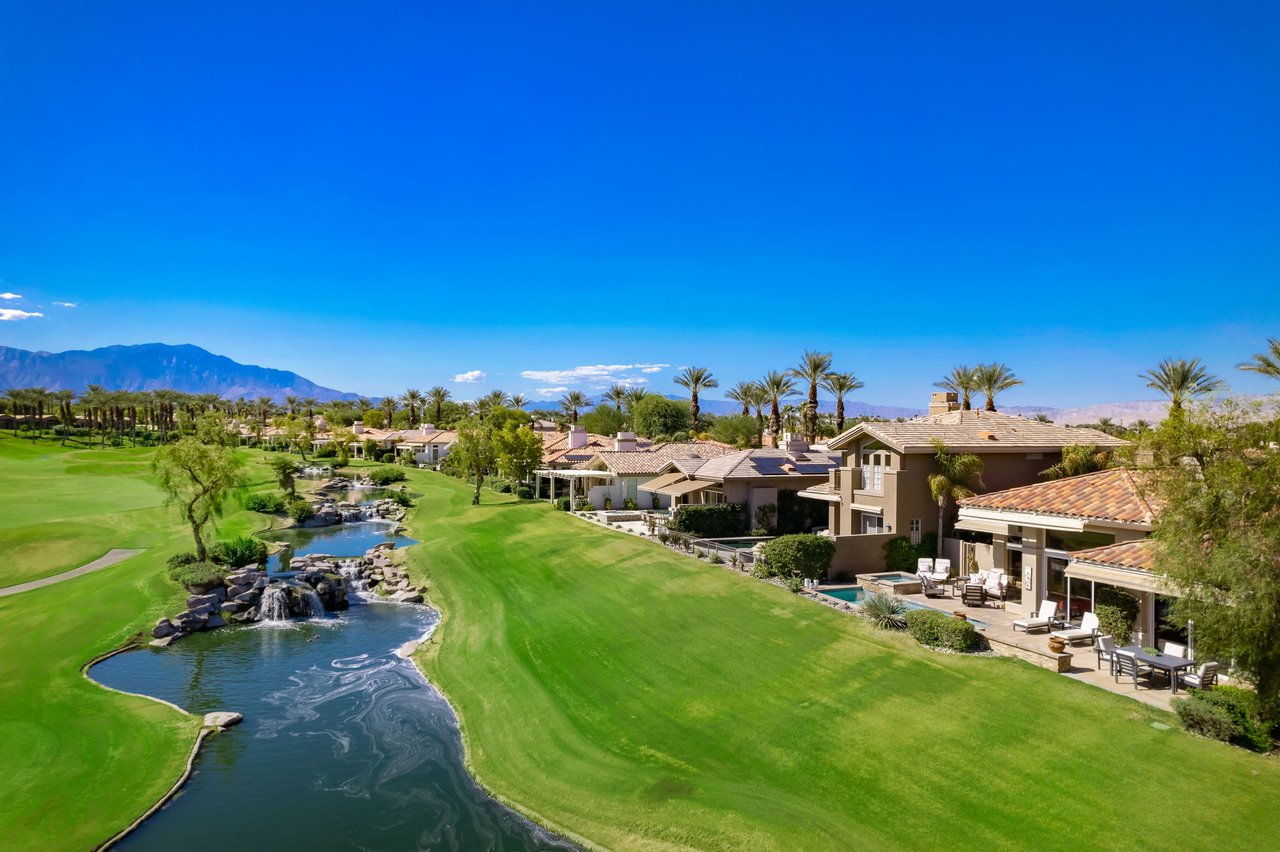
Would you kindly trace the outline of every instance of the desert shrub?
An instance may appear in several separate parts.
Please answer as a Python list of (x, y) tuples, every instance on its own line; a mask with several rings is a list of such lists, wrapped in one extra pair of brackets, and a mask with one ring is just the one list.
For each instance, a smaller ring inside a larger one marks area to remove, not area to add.
[(750, 573), (752, 577), (763, 579), (775, 576), (775, 573), (768, 564), (758, 562), (753, 565)]
[(534, 490), (531, 486), (523, 484), (516, 485), (515, 492), (516, 496), (520, 499), (534, 499)]
[(402, 491), (391, 491), (386, 498), (403, 507), (409, 507), (413, 506), (413, 500), (408, 494)]
[(1099, 633), (1112, 636), (1117, 645), (1128, 645), (1134, 626), (1134, 618), (1117, 606), (1106, 604), (1096, 604), (1094, 610), (1099, 622)]
[(682, 506), (668, 524), (672, 529), (700, 537), (709, 538), (740, 536), (747, 530), (746, 508), (744, 504), (733, 503), (699, 506)]
[(714, 564), (723, 564), (725, 560), (719, 551), (712, 551), (709, 558), (709, 561)]
[(975, 650), (979, 643), (979, 637), (973, 624), (966, 620), (960, 620), (937, 610), (921, 609), (908, 611), (905, 616), (908, 631), (910, 635), (923, 645), (945, 648), (961, 652)]
[(388, 451), (380, 454), (377, 460), (384, 464), (393, 464), (397, 460), (394, 451)]
[(798, 576), (817, 580), (829, 569), (836, 550), (835, 542), (830, 537), (807, 534), (793, 534), (780, 537), (766, 543), (763, 549), (763, 556), (774, 572), (782, 576)]
[(215, 543), (210, 549), (210, 557), (213, 562), (223, 565), (238, 568), (253, 564), (259, 564), (266, 560), (268, 553), (268, 548), (265, 542), (253, 536), (240, 536), (233, 539)]
[(560, 510), (566, 512), (570, 511), (571, 505), (570, 497), (561, 497), (556, 500), (555, 506)]
[(290, 517), (297, 523), (304, 523), (314, 517), (316, 513), (314, 507), (307, 501), (303, 499), (295, 499), (288, 504), (287, 511)]
[(784, 587), (789, 591), (795, 594), (798, 594), (804, 590), (804, 579), (797, 576), (788, 577), (784, 582)]
[(227, 575), (226, 568), (210, 562), (195, 561), (170, 567), (168, 571), (169, 577), (175, 582), (191, 590), (204, 589), (221, 584)]
[(405, 481), (408, 478), (406, 472), (402, 469), (395, 467), (380, 467), (375, 469), (368, 474), (369, 481), (376, 486), (385, 486), (393, 483)]
[(574, 507), (575, 511), (589, 511), (594, 509), (594, 506), (588, 498), (584, 496), (579, 496), (574, 499)]
[(671, 539), (671, 534), (664, 529), (657, 532), (656, 536), (661, 543), (665, 545), (669, 543)]
[(1225, 742), (1229, 742), (1241, 736), (1241, 729), (1226, 708), (1202, 700), (1201, 694), (1196, 694), (1186, 698), (1174, 698), (1171, 703), (1175, 712), (1186, 730), (1208, 738)]
[(317, 459), (329, 459), (336, 458), (338, 454), (337, 448), (330, 442), (320, 447), (313, 453), (313, 457)]
[(262, 494), (252, 494), (246, 497), (243, 505), (246, 510), (268, 514), (276, 514), (284, 511), (285, 506), (283, 496), (272, 493), (264, 493)]
[(907, 609), (904, 601), (895, 595), (877, 594), (870, 595), (861, 602), (860, 609), (863, 614), (879, 627), (884, 629), (901, 630), (907, 628), (907, 622), (905, 616)]
[(167, 561), (167, 567), (171, 570), (182, 566), (191, 564), (199, 561), (198, 556), (192, 552), (185, 552), (173, 555)]
[(623, 510), (634, 510), (638, 509), (638, 505), (636, 500), (629, 497), (624, 499), (623, 504)]
[(1229, 738), (1232, 743), (1261, 752), (1271, 751), (1270, 725), (1263, 717), (1261, 703), (1256, 693), (1236, 686), (1222, 685), (1206, 691), (1199, 691), (1194, 694), (1194, 699), (1220, 708), (1228, 714), (1237, 728), (1238, 733)]

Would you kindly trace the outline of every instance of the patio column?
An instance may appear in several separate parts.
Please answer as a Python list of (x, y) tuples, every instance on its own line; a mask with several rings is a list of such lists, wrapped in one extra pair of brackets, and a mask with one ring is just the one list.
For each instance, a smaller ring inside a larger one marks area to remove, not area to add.
[(1045, 598), (1047, 590), (1047, 570), (1043, 561), (1044, 531), (1037, 529), (1024, 527), (1022, 541), (1022, 596), (1019, 608), (1020, 614), (1029, 614), (1037, 611), (1041, 600)]
[(1140, 633), (1139, 640), (1140, 644), (1147, 646), (1155, 646), (1156, 617), (1155, 606), (1155, 595), (1151, 592), (1141, 592), (1137, 595), (1139, 599), (1139, 610), (1137, 622), (1134, 628)]

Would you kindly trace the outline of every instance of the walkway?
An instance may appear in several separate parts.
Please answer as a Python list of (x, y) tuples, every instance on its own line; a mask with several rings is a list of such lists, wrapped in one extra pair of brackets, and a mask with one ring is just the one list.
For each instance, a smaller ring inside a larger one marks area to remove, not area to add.
[(109, 567), (138, 554), (142, 553), (145, 549), (112, 549), (98, 559), (77, 568), (52, 576), (0, 589), (0, 597), (12, 595), (48, 586), (68, 580)]

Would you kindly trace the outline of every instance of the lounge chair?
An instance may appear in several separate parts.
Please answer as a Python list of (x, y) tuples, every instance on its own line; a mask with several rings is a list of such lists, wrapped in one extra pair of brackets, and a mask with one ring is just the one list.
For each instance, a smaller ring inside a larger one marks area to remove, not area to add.
[(948, 594), (945, 587), (932, 579), (928, 574), (921, 574), (919, 577), (921, 584), (923, 594), (927, 597), (942, 597)]
[(1134, 688), (1138, 689), (1138, 678), (1145, 675), (1148, 679), (1148, 687), (1152, 686), (1150, 682), (1154, 672), (1154, 668), (1137, 660), (1133, 654), (1118, 650), (1114, 654), (1113, 677), (1117, 680), (1122, 675), (1132, 677)]
[(1180, 673), (1178, 677), (1180, 684), (1200, 689), (1209, 689), (1216, 685), (1219, 666), (1218, 662), (1208, 662), (1201, 665), (1197, 673), (1192, 674)]
[(1114, 675), (1116, 663), (1117, 648), (1114, 643), (1113, 638), (1109, 635), (1101, 635), (1096, 637), (1095, 644), (1095, 649), (1098, 660), (1098, 669), (1100, 672), (1104, 661), (1108, 664), (1109, 669)]
[(1187, 648), (1181, 644), (1162, 641), (1159, 646), (1161, 653), (1184, 658), (1189, 658), (1187, 652)]
[(938, 582), (942, 582), (948, 580), (951, 574), (951, 564), (949, 559), (943, 558), (938, 558), (934, 560), (934, 568), (931, 574), (931, 578)]
[(1008, 576), (1000, 572), (992, 570), (986, 574), (983, 584), (988, 596), (993, 598), (997, 598), (1004, 602), (1006, 589), (1008, 584)]
[(1026, 633), (1033, 629), (1050, 629), (1056, 616), (1057, 605), (1055, 601), (1047, 599), (1041, 602), (1037, 615), (1015, 620), (1012, 624), (1015, 633), (1020, 627)]
[(962, 600), (965, 606), (975, 606), (980, 607), (985, 605), (986, 595), (984, 587), (977, 584), (965, 584), (962, 591)]
[(1096, 614), (1092, 612), (1087, 612), (1083, 615), (1080, 628), (1066, 628), (1051, 632), (1051, 636), (1062, 638), (1070, 644), (1081, 640), (1089, 640), (1094, 638), (1100, 625)]
[(917, 563), (917, 576), (931, 576), (934, 569), (934, 560), (931, 558), (918, 558)]

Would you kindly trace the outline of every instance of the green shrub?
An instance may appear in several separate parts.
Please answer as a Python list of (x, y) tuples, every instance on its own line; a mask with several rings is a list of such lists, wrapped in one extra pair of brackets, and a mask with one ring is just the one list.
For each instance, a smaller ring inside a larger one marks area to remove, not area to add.
[(629, 497), (624, 499), (623, 504), (623, 510), (634, 510), (638, 509), (637, 501)]
[(1187, 698), (1174, 698), (1171, 703), (1175, 712), (1186, 730), (1208, 738), (1230, 743), (1241, 735), (1240, 727), (1225, 708), (1202, 700), (1203, 693), (1198, 693)]
[(907, 536), (900, 536), (885, 542), (882, 548), (885, 555), (886, 570), (904, 572), (914, 574), (917, 569), (917, 553), (916, 548)]
[(786, 589), (795, 594), (798, 594), (804, 590), (804, 578), (793, 576), (788, 578), (783, 582)]
[(817, 580), (829, 569), (836, 550), (835, 542), (830, 537), (807, 534), (793, 534), (780, 537), (766, 543), (763, 549), (763, 556), (775, 573), (782, 576), (798, 576)]
[(209, 562), (194, 561), (172, 566), (168, 569), (169, 578), (192, 591), (205, 589), (222, 584), (228, 572), (225, 567)]
[(904, 615), (909, 634), (923, 645), (945, 648), (963, 652), (975, 650), (979, 644), (979, 637), (973, 624), (966, 620), (960, 620), (937, 610), (927, 609), (910, 610)]
[(380, 454), (377, 460), (384, 464), (393, 464), (397, 460), (394, 451), (388, 451)]
[(307, 501), (303, 499), (295, 499), (288, 504), (287, 511), (290, 517), (297, 523), (302, 524), (314, 517), (316, 513), (314, 507)]
[(520, 499), (534, 499), (534, 490), (531, 486), (523, 484), (516, 485), (515, 492), (516, 496)]
[(329, 459), (336, 458), (338, 454), (336, 447), (331, 442), (322, 446), (314, 452), (313, 457), (317, 459)]
[(191, 564), (200, 561), (194, 552), (185, 552), (173, 555), (167, 561), (167, 567), (171, 570), (182, 566)]
[(724, 559), (719, 551), (712, 551), (710, 556), (709, 561), (714, 564), (724, 564)]
[(1110, 635), (1118, 646), (1128, 645), (1134, 626), (1134, 620), (1120, 607), (1108, 604), (1096, 604), (1094, 611), (1098, 618), (1100, 634)]
[(398, 490), (389, 492), (386, 499), (388, 499), (400, 506), (405, 507), (409, 507), (413, 506), (413, 499), (406, 493)]
[(239, 568), (252, 564), (259, 564), (266, 560), (268, 553), (268, 548), (265, 542), (255, 537), (245, 535), (227, 541), (215, 543), (210, 549), (210, 557), (213, 562), (235, 568)]
[(375, 469), (368, 474), (369, 481), (376, 486), (385, 486), (397, 482), (401, 482), (407, 480), (407, 475), (404, 470), (396, 467), (380, 467)]
[(682, 506), (668, 524), (671, 529), (703, 538), (714, 538), (738, 536), (743, 534), (747, 528), (746, 509), (744, 504), (735, 503), (698, 506)]
[(863, 614), (879, 627), (884, 629), (901, 630), (907, 628), (907, 621), (905, 617), (907, 610), (905, 603), (902, 599), (894, 595), (876, 593), (870, 595), (861, 602), (860, 609)]
[(570, 511), (571, 505), (571, 501), (569, 497), (561, 497), (556, 499), (556, 506), (559, 510), (567, 512)]
[(273, 493), (266, 493), (262, 494), (251, 494), (243, 501), (245, 510), (269, 514), (277, 514), (284, 511), (285, 506), (283, 496)]
[(748, 530), (747, 536), (752, 538), (763, 537), (767, 537), (769, 534), (768, 530), (758, 527)]
[(775, 576), (775, 574), (767, 564), (758, 562), (753, 565), (750, 573), (752, 577), (763, 579)]
[(1270, 724), (1264, 720), (1260, 701), (1256, 693), (1236, 686), (1222, 685), (1206, 691), (1197, 691), (1194, 695), (1195, 699), (1220, 708), (1228, 714), (1239, 731), (1229, 739), (1232, 743), (1260, 752), (1267, 752), (1271, 750)]

